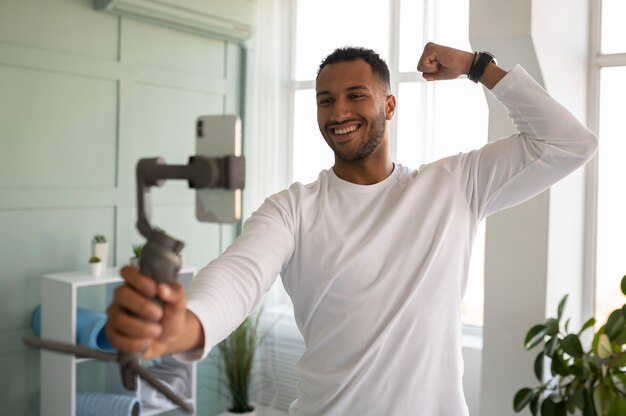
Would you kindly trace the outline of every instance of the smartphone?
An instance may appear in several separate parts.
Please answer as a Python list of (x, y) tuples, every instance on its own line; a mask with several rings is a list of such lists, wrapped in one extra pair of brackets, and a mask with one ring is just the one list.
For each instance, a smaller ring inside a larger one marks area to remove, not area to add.
[[(235, 115), (210, 115), (198, 117), (196, 127), (196, 155), (207, 157), (241, 156), (241, 119)], [(196, 216), (199, 221), (204, 222), (229, 223), (237, 222), (241, 217), (241, 189), (232, 190), (221, 188), (196, 189)]]

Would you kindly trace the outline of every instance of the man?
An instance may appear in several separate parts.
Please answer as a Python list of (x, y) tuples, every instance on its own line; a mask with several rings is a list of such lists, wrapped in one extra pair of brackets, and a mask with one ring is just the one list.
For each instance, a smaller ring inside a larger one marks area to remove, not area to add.
[[(121, 269), (127, 284), (118, 289), (109, 311), (107, 331), (110, 341), (122, 351), (142, 351), (146, 358), (183, 351), (186, 359), (203, 358), (213, 346), (230, 333), (258, 303), (279, 273), (293, 301), (296, 322), (307, 347), (296, 368), (301, 381), (291, 415), (394, 415), (459, 416), (468, 414), (462, 389), (461, 324), (460, 306), (464, 291), (472, 241), (479, 222), (489, 214), (521, 202), (537, 194), (587, 162), (596, 151), (597, 138), (545, 92), (519, 66), (507, 73), (492, 62), (489, 57), (428, 43), (417, 66), (427, 81), (453, 79), (466, 74), (485, 85), (509, 112), (519, 133), (489, 144), (479, 150), (443, 159), (414, 170), (392, 163), (388, 149), (387, 122), (393, 117), (397, 103), (389, 88), (389, 72), (383, 61), (372, 51), (356, 48), (338, 49), (321, 64), (316, 83), (317, 114), (320, 131), (336, 156), (332, 169), (322, 171), (317, 181), (308, 185), (297, 184), (269, 198), (247, 222), (243, 233), (224, 254), (200, 271), (189, 288), (188, 301), (179, 285), (159, 285), (130, 268)], [(157, 295), (165, 302), (162, 308), (145, 299)]]

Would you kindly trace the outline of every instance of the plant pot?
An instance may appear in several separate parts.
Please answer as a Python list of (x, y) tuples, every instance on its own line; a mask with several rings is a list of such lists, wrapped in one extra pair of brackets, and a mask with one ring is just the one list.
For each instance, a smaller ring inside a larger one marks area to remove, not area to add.
[(92, 246), (92, 256), (95, 256), (99, 258), (105, 268), (108, 263), (108, 242), (104, 242), (102, 243), (93, 243)]
[(130, 265), (136, 269), (137, 270), (141, 269), (140, 268), (139, 259), (138, 257), (133, 257), (131, 258), (130, 259)]
[(223, 412), (223, 416), (257, 416), (256, 409), (252, 409), (254, 410), (248, 412), (242, 413), (235, 413), (228, 411), (227, 410), (224, 414)]
[(99, 276), (103, 275), (104, 271), (104, 263), (102, 262), (98, 262), (96, 263), (90, 263), (90, 274), (93, 276)]

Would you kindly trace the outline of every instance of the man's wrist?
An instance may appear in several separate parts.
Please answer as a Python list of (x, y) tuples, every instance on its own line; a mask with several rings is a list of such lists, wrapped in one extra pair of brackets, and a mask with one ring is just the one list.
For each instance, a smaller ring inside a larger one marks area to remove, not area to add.
[(488, 65), (492, 63), (497, 63), (496, 59), (491, 53), (483, 51), (484, 52), (475, 53), (475, 58), (469, 70), (468, 74), (468, 78), (473, 82), (478, 83)]
[(478, 52), (473, 52), (475, 53), (471, 53), (471, 58), (466, 66), (464, 73), (469, 77), (470, 71), (476, 60), (478, 55)]
[(484, 72), (479, 81), (481, 83), (487, 88), (491, 90), (508, 72), (499, 67), (495, 63), (491, 63), (486, 67)]

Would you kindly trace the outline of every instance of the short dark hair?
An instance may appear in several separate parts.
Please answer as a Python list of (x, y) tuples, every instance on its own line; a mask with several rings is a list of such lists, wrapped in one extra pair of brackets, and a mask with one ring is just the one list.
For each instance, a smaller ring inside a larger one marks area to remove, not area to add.
[(390, 90), (390, 75), (388, 67), (385, 61), (373, 50), (361, 47), (346, 46), (346, 47), (337, 48), (322, 61), (317, 72), (317, 77), (326, 65), (357, 60), (357, 59), (361, 59), (370, 65), (373, 73), (380, 77), (387, 89)]

